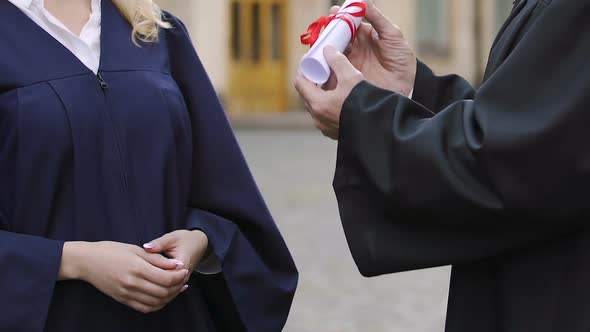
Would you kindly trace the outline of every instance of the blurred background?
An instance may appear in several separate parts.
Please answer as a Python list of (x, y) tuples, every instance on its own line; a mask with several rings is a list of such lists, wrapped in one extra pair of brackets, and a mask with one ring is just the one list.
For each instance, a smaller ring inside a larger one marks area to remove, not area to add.
[[(350, 255), (339, 219), (336, 201), (331, 186), (336, 154), (336, 143), (327, 140), (315, 131), (292, 86), (292, 82), (299, 61), (307, 49), (299, 43), (299, 37), (315, 19), (328, 13), (330, 6), (342, 2), (331, 0), (159, 0), (160, 5), (181, 18), (188, 27), (198, 52), (224, 105), (259, 186), (291, 250), (300, 271), (300, 284), (285, 332), (386, 332), (443, 332), (450, 268), (446, 267), (369, 279), (360, 276)], [(497, 32), (511, 10), (513, 0), (374, 0), (383, 12), (400, 27), (420, 58), (438, 73), (459, 73), (476, 85), (480, 82), (490, 47)]]

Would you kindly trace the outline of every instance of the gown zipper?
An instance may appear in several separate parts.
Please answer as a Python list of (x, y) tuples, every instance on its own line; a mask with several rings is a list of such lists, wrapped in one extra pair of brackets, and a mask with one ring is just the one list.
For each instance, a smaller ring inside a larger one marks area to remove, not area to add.
[(107, 82), (105, 81), (101, 72), (98, 72), (97, 75), (98, 80), (102, 90), (106, 95), (106, 90), (108, 90), (109, 86)]
[[(122, 183), (123, 189), (128, 196), (129, 202), (131, 206), (132, 212), (133, 217), (137, 220), (138, 215), (133, 202), (129, 188), (127, 170), (127, 168), (123, 158), (119, 134), (115, 126), (115, 123), (112, 116), (110, 112), (110, 101), (108, 92), (110, 88), (108, 84), (99, 70), (96, 75), (101, 89), (103, 93), (107, 107), (106, 112), (113, 127), (113, 131), (122, 172)], [(137, 245), (142, 245), (143, 236), (141, 234), (140, 225), (135, 225), (136, 235), (137, 241)]]

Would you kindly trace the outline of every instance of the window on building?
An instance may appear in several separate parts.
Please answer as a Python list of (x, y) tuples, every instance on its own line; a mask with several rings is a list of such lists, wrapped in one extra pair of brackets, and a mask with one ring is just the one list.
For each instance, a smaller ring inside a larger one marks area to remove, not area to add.
[(241, 5), (238, 1), (233, 1), (231, 7), (231, 48), (232, 58), (237, 61), (241, 59), (241, 43), (240, 28), (241, 20), (240, 22), (241, 12)]
[(272, 46), (271, 44), (272, 60), (280, 60), (282, 55), (281, 44), (281, 37), (283, 33), (282, 10), (282, 6), (279, 4), (272, 4), (271, 9), (271, 38)]
[(448, 0), (416, 0), (417, 10), (417, 43), (418, 51), (421, 55), (444, 56), (448, 56), (449, 52), (449, 15)]
[(510, 14), (511, 11), (513, 7), (513, 0), (495, 0), (496, 24), (496, 26), (497, 30), (501, 30), (500, 29)]
[(261, 8), (260, 4), (257, 2), (252, 5), (252, 23), (251, 27), (252, 27), (251, 35), (252, 39), (251, 43), (252, 47), (252, 59), (254, 63), (258, 63), (260, 61), (261, 57)]

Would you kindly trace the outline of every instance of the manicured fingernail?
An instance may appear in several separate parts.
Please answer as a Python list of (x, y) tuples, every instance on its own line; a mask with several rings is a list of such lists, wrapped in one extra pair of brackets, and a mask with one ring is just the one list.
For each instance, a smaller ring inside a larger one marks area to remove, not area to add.
[(178, 260), (174, 259), (170, 259), (171, 262), (175, 264), (179, 267), (185, 266), (184, 265), (184, 263)]
[(183, 286), (183, 287), (180, 292), (181, 293), (187, 290), (189, 286), (190, 285), (187, 285)]
[(185, 277), (189, 275), (189, 271), (187, 268), (185, 271)]
[(150, 243), (147, 243), (142, 246), (146, 249), (154, 249), (156, 246), (154, 244)]

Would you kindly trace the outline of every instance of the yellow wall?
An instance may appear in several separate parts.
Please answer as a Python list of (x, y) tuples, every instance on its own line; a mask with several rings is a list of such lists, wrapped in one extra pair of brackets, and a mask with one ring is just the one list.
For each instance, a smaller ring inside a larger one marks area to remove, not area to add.
[(157, 0), (158, 3), (166, 10), (179, 17), (187, 27), (200, 57), (216, 88), (222, 94), (226, 91), (228, 86), (227, 81), (228, 74), (227, 67), (227, 60), (229, 57), (228, 39), (229, 27), (227, 16), (229, 12), (229, 2), (226, 0), (205, 1), (201, 0)]

